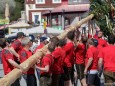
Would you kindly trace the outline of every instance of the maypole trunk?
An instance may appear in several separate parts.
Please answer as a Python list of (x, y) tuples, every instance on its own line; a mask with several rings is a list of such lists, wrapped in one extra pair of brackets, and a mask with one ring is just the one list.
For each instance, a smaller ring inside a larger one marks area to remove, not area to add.
[[(10, 86), (16, 79), (20, 77), (22, 73), (20, 69), (15, 68), (15, 69), (10, 72), (10, 73), (6, 75), (2, 78), (0, 80), (0, 86)], [(38, 58), (39, 60), (41, 56), (42, 58), (43, 55), (44, 50), (45, 52), (47, 48), (47, 44), (46, 46), (42, 48), (42, 50), (43, 52), (37, 51), (37, 52), (24, 62), (20, 64), (24, 69), (26, 71), (35, 64), (36, 64)], [(87, 22), (93, 18), (94, 16), (94, 14), (92, 14), (90, 15), (78, 22), (74, 25), (69, 27), (62, 33), (57, 37), (60, 39), (62, 39), (66, 36), (69, 31), (72, 31), (78, 28), (83, 24)]]

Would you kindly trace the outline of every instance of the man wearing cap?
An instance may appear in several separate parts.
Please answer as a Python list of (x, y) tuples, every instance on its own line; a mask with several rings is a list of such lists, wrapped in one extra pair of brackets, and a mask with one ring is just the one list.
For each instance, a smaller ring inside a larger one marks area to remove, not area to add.
[(98, 50), (97, 45), (98, 45), (96, 40), (94, 39), (90, 39), (92, 38), (88, 39), (87, 44), (88, 48), (86, 53), (85, 66), (84, 74), (88, 75), (86, 77), (86, 82), (88, 86), (100, 86), (100, 80), (98, 76), (98, 65), (97, 67), (98, 61)]
[(22, 48), (21, 42), (24, 37), (24, 33), (22, 32), (18, 32), (17, 35), (17, 40), (15, 40), (12, 44), (10, 49), (12, 53), (14, 56), (15, 61), (18, 63), (20, 63), (19, 58), (20, 60), (19, 55), (19, 54)]
[(34, 53), (39, 49), (43, 48), (43, 46), (47, 44), (47, 37), (40, 37), (40, 45), (35, 49)]

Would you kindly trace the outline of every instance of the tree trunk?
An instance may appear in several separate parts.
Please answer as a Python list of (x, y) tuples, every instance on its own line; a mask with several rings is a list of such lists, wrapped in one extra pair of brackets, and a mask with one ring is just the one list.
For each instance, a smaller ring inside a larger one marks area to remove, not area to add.
[[(10, 72), (10, 73), (6, 75), (2, 78), (0, 80), (0, 86), (9, 86), (18, 78), (22, 75), (22, 73), (20, 69), (15, 68), (15, 69)], [(64, 39), (62, 38), (66, 37), (67, 33), (70, 31), (72, 31), (78, 28), (83, 24), (86, 22), (87, 22), (93, 18), (95, 16), (92, 14), (90, 15), (78, 22), (74, 25), (69, 27), (62, 33), (57, 37), (60, 39)], [(39, 57), (42, 57), (43, 53), (39, 51), (37, 52), (24, 62), (20, 64), (25, 70), (26, 71), (31, 67), (38, 61), (36, 60), (41, 58)], [(44, 52), (47, 48), (47, 45), (41, 49), (43, 50)]]

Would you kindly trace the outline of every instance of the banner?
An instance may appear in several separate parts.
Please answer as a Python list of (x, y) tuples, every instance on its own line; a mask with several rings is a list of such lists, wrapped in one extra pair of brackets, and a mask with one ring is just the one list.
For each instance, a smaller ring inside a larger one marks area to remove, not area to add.
[(0, 19), (0, 24), (9, 24), (9, 20), (4, 19)]

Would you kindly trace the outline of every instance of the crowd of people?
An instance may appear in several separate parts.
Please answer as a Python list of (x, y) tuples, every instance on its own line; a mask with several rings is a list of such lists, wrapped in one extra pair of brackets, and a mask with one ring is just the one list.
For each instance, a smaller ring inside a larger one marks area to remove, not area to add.
[[(79, 79), (81, 83), (81, 86), (101, 86), (100, 79), (100, 78), (103, 72), (105, 80), (105, 85), (108, 86), (112, 86), (115, 81), (115, 52), (114, 54), (115, 48), (114, 44), (115, 42), (115, 37), (114, 35), (110, 35), (107, 40), (103, 39), (103, 32), (98, 30), (98, 34), (93, 36), (89, 34), (88, 33), (88, 37), (84, 35), (79, 36), (81, 37), (76, 36), (76, 31), (70, 31), (64, 39), (59, 39), (55, 36), (49, 39), (50, 38), (44, 37), (39, 37), (39, 39), (38, 39), (40, 42), (36, 47), (32, 48), (33, 46), (33, 41), (31, 40), (27, 37), (25, 37), (23, 32), (21, 32), (17, 33), (17, 40), (11, 43), (8, 40), (4, 39), (0, 40), (0, 45), (2, 52), (2, 60), (4, 72), (5, 75), (12, 71), (15, 67), (21, 70), (23, 74), (22, 76), (25, 80), (27, 86), (37, 86), (37, 80), (36, 78), (38, 78), (40, 85), (38, 86), (77, 86), (77, 80)], [(39, 57), (39, 58), (35, 65), (33, 65), (26, 73), (23, 68), (20, 64), (29, 58), (35, 53), (37, 53), (38, 52), (43, 52), (43, 57)], [(10, 86), (20, 86), (20, 78), (19, 78)], [(42, 51), (42, 48), (48, 43), (48, 47), (46, 51)], [(37, 73), (37, 77), (35, 75), (35, 70)]]

